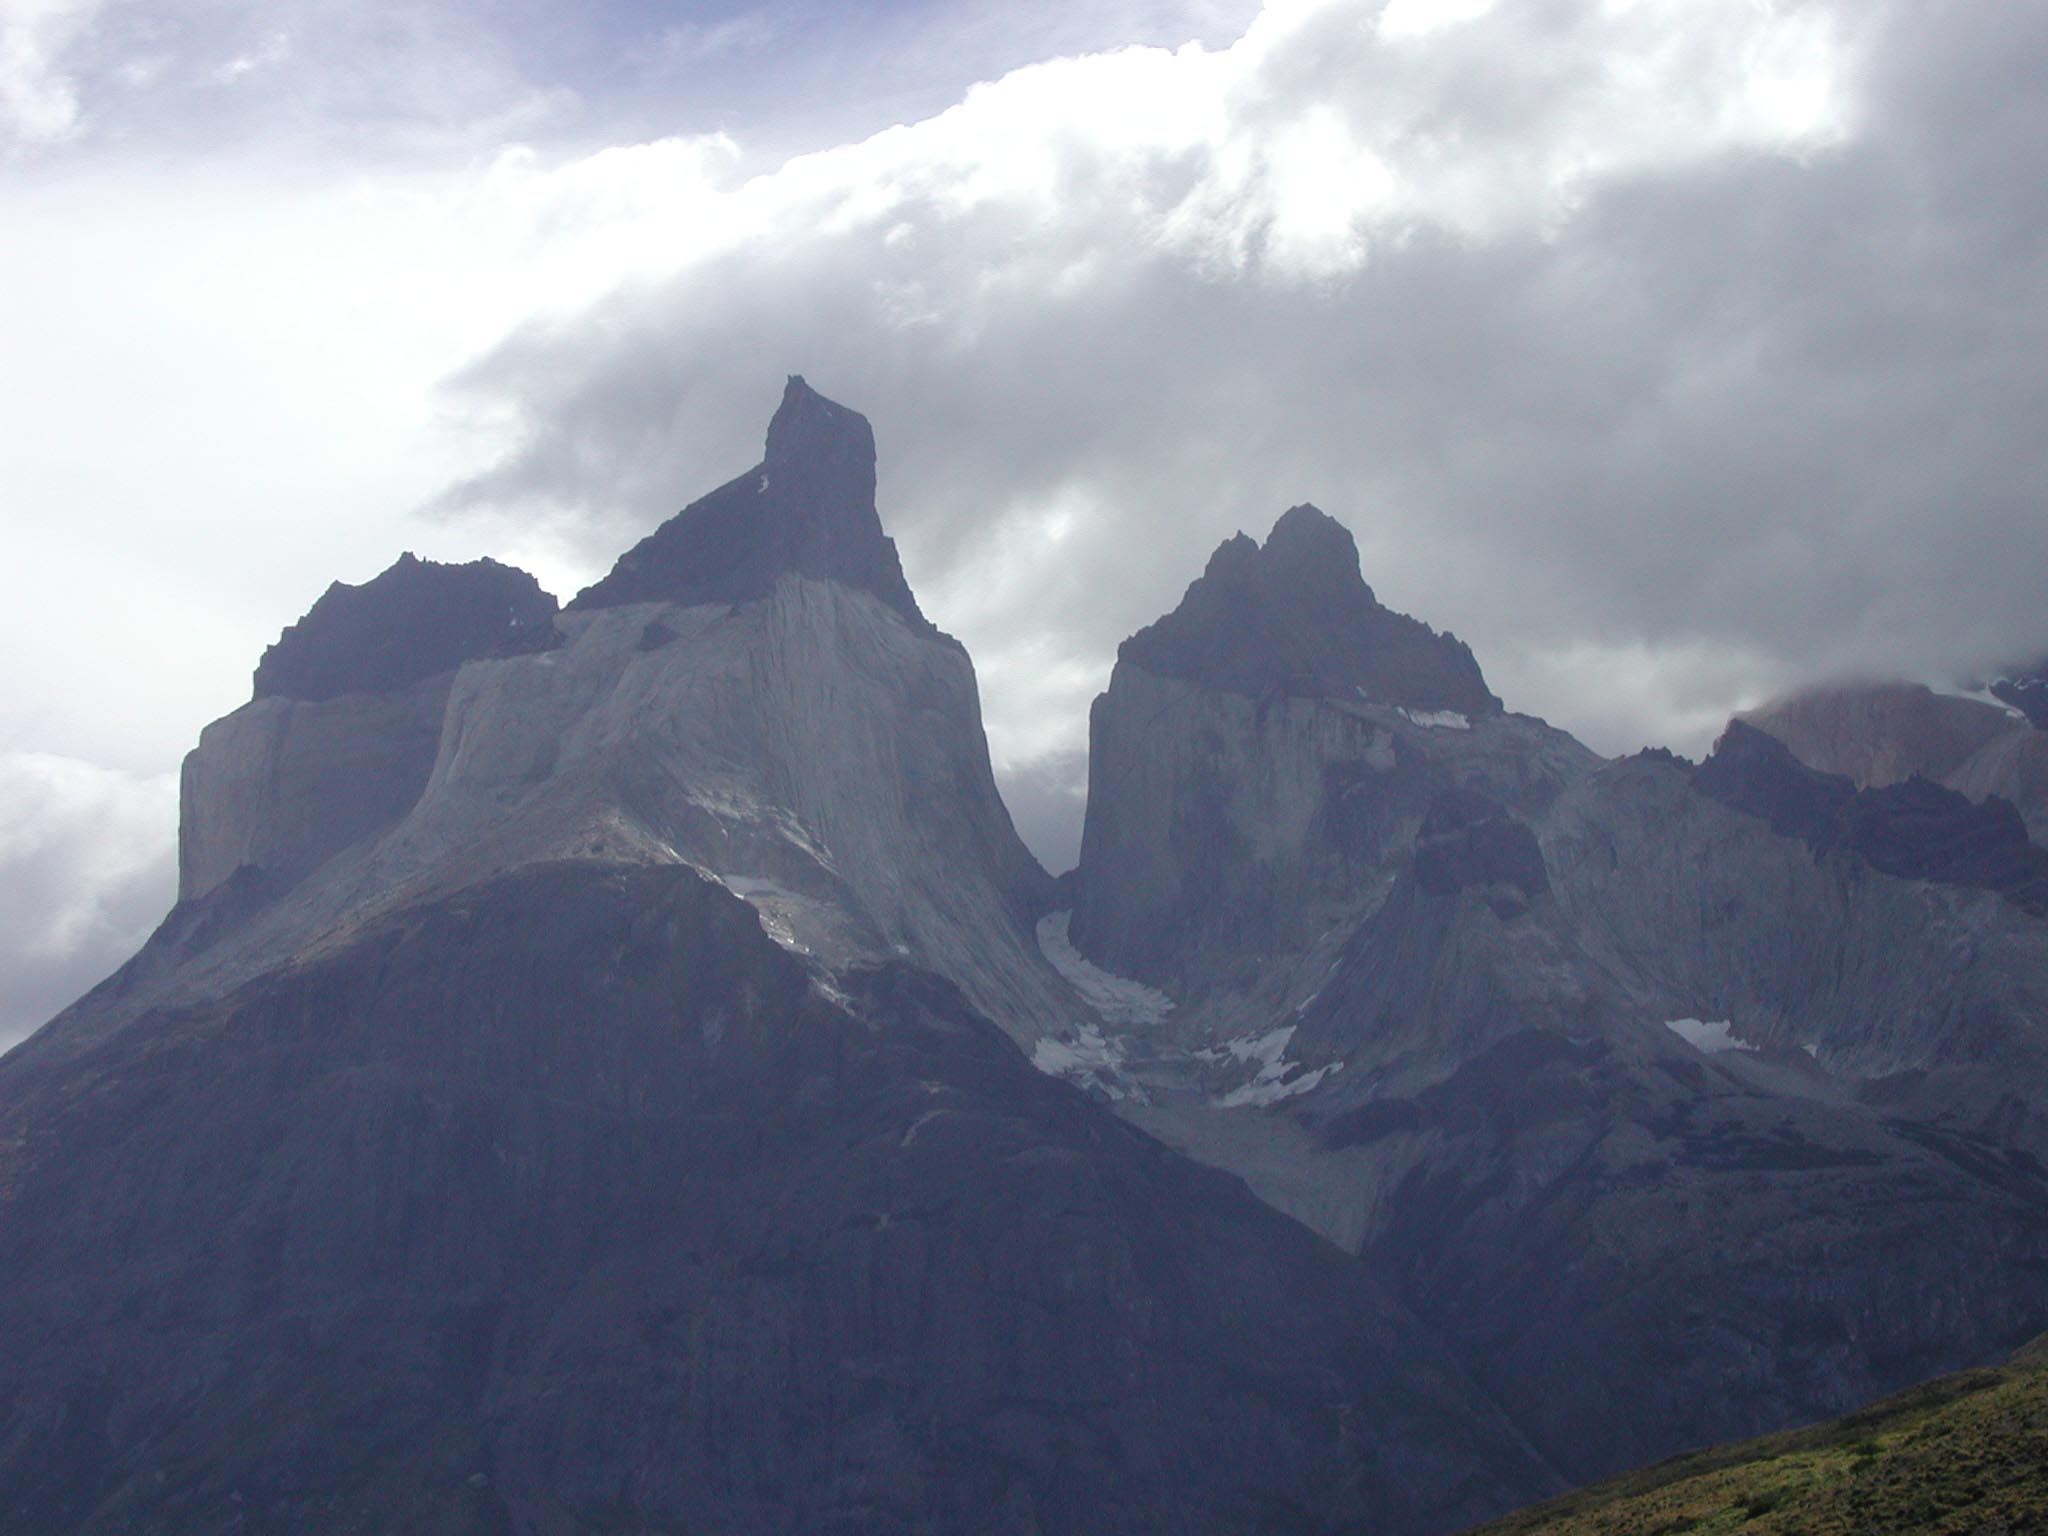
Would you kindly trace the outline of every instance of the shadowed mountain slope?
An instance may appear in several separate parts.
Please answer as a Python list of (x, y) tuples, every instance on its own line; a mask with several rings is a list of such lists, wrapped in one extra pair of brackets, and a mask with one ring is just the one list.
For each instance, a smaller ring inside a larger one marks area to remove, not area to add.
[(1344, 1255), (1037, 1073), (947, 985), (901, 966), (856, 972), (825, 988), (766, 937), (751, 909), (693, 871), (590, 863), (534, 865), (379, 921), (343, 947), (207, 1005), (154, 1016), (107, 1046), (47, 1070), (15, 1057), (0, 1080), (0, 1507), (14, 1533), (205, 1529), (488, 1532), (1065, 1531), (1440, 1530), (1543, 1490), (1545, 1477), (1447, 1359)]

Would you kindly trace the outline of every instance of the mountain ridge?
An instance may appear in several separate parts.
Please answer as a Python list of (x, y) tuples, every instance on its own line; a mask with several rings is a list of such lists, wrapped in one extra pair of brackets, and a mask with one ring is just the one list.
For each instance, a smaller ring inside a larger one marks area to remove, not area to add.
[(411, 655), (351, 654), (362, 598), (321, 599), (283, 654), (316, 683), (268, 689), (205, 730), (184, 771), (180, 903), (136, 960), (0, 1062), (0, 1499), (54, 1531), (225, 1521), (253, 1489), (259, 1520), (363, 1532), (402, 1523), (413, 1496), (450, 1530), (554, 1536), (625, 1521), (652, 1529), (1432, 1531), (1683, 1446), (1819, 1416), (2048, 1327), (2048, 944), (2037, 848), (2012, 811), (1921, 780), (1859, 788), (1738, 722), (1699, 768), (1661, 753), (1611, 761), (1495, 698), (1463, 642), (1379, 605), (1344, 525), (1306, 504), (1218, 549), (1177, 608), (1131, 638), (1095, 707), (1081, 866), (1055, 883), (1022, 846), (994, 784), (971, 660), (918, 610), (875, 507), (872, 427), (791, 377), (759, 468), (688, 504), (544, 624), (512, 604), (438, 615), (438, 590), (526, 591), (516, 572), (403, 561), (366, 588)]

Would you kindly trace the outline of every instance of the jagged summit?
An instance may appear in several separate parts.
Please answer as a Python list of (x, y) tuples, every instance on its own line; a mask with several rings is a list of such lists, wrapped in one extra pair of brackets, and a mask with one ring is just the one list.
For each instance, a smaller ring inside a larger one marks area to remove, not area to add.
[(1421, 710), (1492, 716), (1502, 711), (1467, 647), (1450, 634), (1384, 608), (1362, 576), (1356, 544), (1347, 528), (1312, 505), (1301, 504), (1284, 512), (1261, 547), (1242, 532), (1220, 545), (1177, 609), (1123, 643), (1118, 659), (1154, 674), (1257, 697), (1275, 689), (1294, 695), (1337, 695)]
[(784, 396), (768, 427), (764, 463), (765, 468), (790, 472), (823, 471), (842, 478), (849, 492), (871, 507), (874, 498), (876, 447), (871, 425), (862, 414), (830, 400), (811, 388), (801, 375), (788, 376)]
[(558, 604), (528, 573), (487, 558), (463, 564), (423, 561), (408, 551), (382, 573), (360, 586), (334, 582), (301, 620), (287, 627), (261, 658), (254, 675), (254, 698), (279, 697), (316, 702), (352, 693), (385, 693), (399, 690), (483, 655), (545, 645)]
[(865, 417), (816, 393), (800, 375), (791, 375), (768, 431), (762, 463), (686, 507), (623, 555), (608, 575), (573, 599), (571, 609), (603, 608), (650, 601), (697, 603), (750, 600), (766, 594), (782, 574), (795, 573), (869, 592), (902, 614), (916, 632), (935, 637), (941, 633), (922, 614), (904, 577), (894, 542), (884, 533), (875, 504), (875, 441)]
[(1263, 552), (1279, 571), (1335, 586), (1362, 588), (1370, 600), (1373, 592), (1363, 581), (1356, 542), (1345, 525), (1309, 502), (1290, 507), (1275, 523), (1266, 540)]

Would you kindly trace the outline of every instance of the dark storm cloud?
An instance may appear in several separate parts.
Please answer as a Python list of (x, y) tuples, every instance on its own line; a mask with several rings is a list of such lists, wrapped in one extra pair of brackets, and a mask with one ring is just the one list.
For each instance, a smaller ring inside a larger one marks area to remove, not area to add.
[[(1168, 113), (1212, 89), (1229, 126), (1184, 140), (1104, 114), (1066, 119), (1027, 83), (933, 125), (807, 166), (800, 194), (757, 185), (719, 249), (574, 318), (522, 331), (466, 372), (461, 388), (519, 411), (523, 446), (445, 501), (583, 521), (594, 559), (750, 461), (782, 372), (796, 371), (872, 416), (883, 448), (883, 506), (926, 604), (966, 639), (981, 666), (998, 753), (1013, 765), (1080, 745), (1082, 713), (1119, 639), (1172, 604), (1218, 538), (1312, 498), (1353, 526), (1381, 597), (1469, 638), (1511, 705), (1549, 712), (1611, 750), (1662, 737), (1695, 749), (1731, 709), (1797, 677), (1857, 668), (1943, 673), (2042, 648), (2044, 334), (2048, 15), (2033, 8), (1920, 4), (1787, 12), (1837, 29), (1822, 87), (1840, 96), (1839, 131), (1728, 130), (1759, 67), (1720, 7), (1642, 6), (1684, 95), (1647, 106), (1618, 87), (1608, 7), (1515, 4), (1405, 51), (1370, 36), (1371, 5), (1305, 7), (1228, 79), (1163, 87)], [(975, 181), (985, 133), (1030, 141), (1031, 166), (992, 190)], [(1065, 80), (1066, 92), (1154, 87), (1136, 68)], [(1395, 172), (1384, 207), (1357, 193), (1378, 164)], [(1332, 228), (1314, 224), (1317, 196), (1356, 212)], [(1215, 73), (1216, 60), (1181, 58), (1152, 68)], [(1322, 161), (1298, 147), (1314, 133), (1336, 146)]]

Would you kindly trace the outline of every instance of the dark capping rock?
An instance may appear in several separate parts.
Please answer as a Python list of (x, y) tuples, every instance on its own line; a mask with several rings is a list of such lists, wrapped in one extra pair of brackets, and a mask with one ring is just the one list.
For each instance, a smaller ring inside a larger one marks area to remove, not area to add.
[(1152, 674), (1255, 697), (1273, 694), (1357, 698), (1394, 706), (1486, 716), (1502, 712), (1468, 647), (1453, 635), (1382, 607), (1362, 577), (1356, 545), (1347, 528), (1311, 505), (1290, 508), (1276, 523), (1263, 548), (1241, 533), (1221, 545), (1176, 609), (1123, 643), (1118, 657)]
[(1849, 779), (1805, 767), (1773, 736), (1733, 721), (1692, 781), (1701, 792), (1766, 821), (1776, 833), (1801, 839), (1819, 855), (1841, 847), (1883, 874), (1993, 892), (2032, 915), (2048, 915), (2048, 851), (2033, 843), (2016, 808), (1996, 796), (1979, 802), (1919, 776), (1884, 788), (1857, 790)]
[(1527, 909), (1525, 903), (1547, 893), (1551, 886), (1540, 848), (1531, 829), (1491, 799), (1472, 790), (1454, 787), (1437, 796), (1424, 816), (1415, 850), (1414, 869), (1418, 883), (1432, 895), (1452, 896), (1468, 889), (1482, 892), (1497, 915), (1507, 920)]
[(1857, 794), (1852, 780), (1807, 767), (1778, 739), (1739, 720), (1731, 721), (1706, 761), (1694, 772), (1693, 784), (1701, 793), (1763, 820), (1780, 835), (1798, 838), (1819, 851), (1834, 845), (1845, 806)]
[(876, 458), (873, 430), (862, 415), (825, 398), (793, 374), (768, 429), (763, 462), (682, 509), (622, 556), (610, 573), (573, 599), (570, 609), (592, 609), (655, 601), (689, 604), (749, 601), (766, 595), (785, 572), (799, 574), (871, 593), (899, 612), (919, 635), (950, 640), (923, 616), (905, 580), (894, 541), (885, 534), (875, 506)]
[(550, 646), (557, 603), (530, 574), (487, 558), (460, 565), (423, 561), (408, 552), (382, 574), (358, 586), (335, 582), (301, 620), (289, 626), (261, 658), (254, 675), (254, 698), (277, 697), (316, 702), (352, 693), (391, 693), (451, 669), (470, 659)]
[(1846, 842), (1861, 858), (1884, 873), (1995, 892), (2031, 915), (2048, 915), (2048, 851), (2031, 842), (2020, 814), (2010, 802), (1996, 796), (1977, 802), (1945, 786), (1917, 776), (1902, 783), (1859, 792), (1847, 809)]

